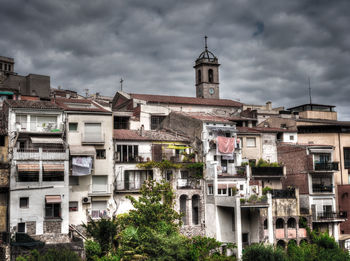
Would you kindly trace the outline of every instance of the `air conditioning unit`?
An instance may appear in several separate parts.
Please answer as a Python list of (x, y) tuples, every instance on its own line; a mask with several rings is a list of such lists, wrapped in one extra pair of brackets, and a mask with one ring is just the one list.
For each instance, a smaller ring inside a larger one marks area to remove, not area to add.
[(84, 197), (83, 196), (82, 201), (83, 204), (87, 204), (91, 203), (91, 197)]

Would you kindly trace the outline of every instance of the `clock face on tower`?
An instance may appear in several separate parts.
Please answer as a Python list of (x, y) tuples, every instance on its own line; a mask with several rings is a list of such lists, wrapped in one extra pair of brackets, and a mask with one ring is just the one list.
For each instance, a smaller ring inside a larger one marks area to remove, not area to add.
[(214, 94), (215, 90), (214, 92), (214, 88), (209, 88), (209, 92), (211, 95)]

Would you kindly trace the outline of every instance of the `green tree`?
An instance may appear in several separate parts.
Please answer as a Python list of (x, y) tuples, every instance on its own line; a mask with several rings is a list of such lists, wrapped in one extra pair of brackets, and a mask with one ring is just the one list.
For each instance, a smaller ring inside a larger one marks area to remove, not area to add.
[(74, 252), (68, 249), (56, 249), (50, 248), (45, 252), (40, 254), (36, 249), (31, 251), (29, 255), (21, 256), (16, 258), (16, 261), (81, 261), (81, 258)]
[(245, 249), (242, 258), (243, 261), (288, 261), (287, 257), (285, 253), (282, 249), (278, 248), (274, 248), (273, 246), (269, 245), (266, 246), (262, 244), (253, 244)]

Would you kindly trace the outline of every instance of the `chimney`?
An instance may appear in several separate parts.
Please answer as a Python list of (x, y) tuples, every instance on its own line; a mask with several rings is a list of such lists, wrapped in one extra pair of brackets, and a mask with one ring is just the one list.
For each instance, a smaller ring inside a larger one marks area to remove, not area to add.
[(272, 103), (273, 102), (269, 101), (267, 102), (266, 103), (266, 110), (271, 111), (272, 109)]
[(144, 134), (144, 126), (142, 123), (140, 130), (140, 136), (142, 136), (143, 138)]

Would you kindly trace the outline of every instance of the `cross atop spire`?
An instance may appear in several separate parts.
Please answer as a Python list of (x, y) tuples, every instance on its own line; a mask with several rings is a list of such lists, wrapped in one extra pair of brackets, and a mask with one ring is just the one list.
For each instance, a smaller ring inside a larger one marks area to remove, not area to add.
[(120, 88), (122, 92), (123, 90), (123, 81), (124, 81), (121, 77), (120, 82)]
[(209, 38), (205, 35), (204, 39), (205, 37), (205, 50), (207, 50), (207, 38)]

